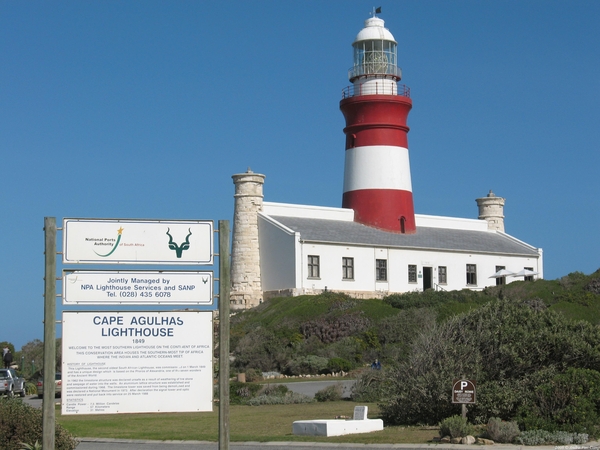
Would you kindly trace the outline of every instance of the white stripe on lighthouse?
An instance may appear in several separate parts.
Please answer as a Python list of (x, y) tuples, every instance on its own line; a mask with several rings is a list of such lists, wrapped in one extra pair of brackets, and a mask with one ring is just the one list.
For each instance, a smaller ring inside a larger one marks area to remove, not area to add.
[(366, 189), (383, 189), (402, 190), (412, 192), (409, 158), (408, 148), (393, 146), (365, 146), (347, 149), (345, 153), (344, 192)]

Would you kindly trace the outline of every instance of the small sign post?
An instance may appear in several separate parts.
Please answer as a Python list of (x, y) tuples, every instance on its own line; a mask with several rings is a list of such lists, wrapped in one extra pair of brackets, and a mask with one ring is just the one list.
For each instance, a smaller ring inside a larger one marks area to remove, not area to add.
[(476, 404), (476, 394), (475, 381), (473, 380), (459, 379), (453, 381), (452, 396), (452, 403), (458, 403), (462, 405), (462, 416), (466, 419), (467, 404)]

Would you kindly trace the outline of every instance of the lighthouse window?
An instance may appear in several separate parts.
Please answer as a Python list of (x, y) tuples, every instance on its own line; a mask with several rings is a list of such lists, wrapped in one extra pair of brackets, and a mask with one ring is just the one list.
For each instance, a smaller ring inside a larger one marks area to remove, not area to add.
[(409, 265), (408, 268), (408, 282), (411, 283), (416, 283), (417, 281), (417, 266), (415, 265)]
[(475, 285), (477, 284), (477, 280), (476, 265), (472, 264), (467, 264), (466, 267), (466, 281), (467, 285)]
[(387, 281), (387, 260), (381, 259), (376, 259), (376, 280), (379, 281)]
[(308, 257), (308, 278), (319, 278), (320, 276), (320, 256), (310, 255)]
[(348, 257), (343, 257), (342, 259), (343, 279), (346, 280), (353, 280), (354, 278), (354, 258)]
[(397, 44), (391, 41), (377, 40), (367, 40), (356, 43), (354, 47), (354, 75), (377, 74), (386, 74), (390, 73), (395, 74), (397, 63)]

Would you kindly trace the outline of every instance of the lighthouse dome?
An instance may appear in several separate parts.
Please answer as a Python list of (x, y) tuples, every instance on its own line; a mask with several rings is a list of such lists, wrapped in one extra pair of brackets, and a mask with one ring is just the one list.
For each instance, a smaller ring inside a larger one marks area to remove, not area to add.
[(360, 41), (371, 40), (380, 40), (391, 41), (397, 44), (393, 35), (388, 29), (384, 27), (384, 20), (377, 17), (371, 17), (365, 21), (365, 26), (357, 35), (353, 43), (354, 44)]

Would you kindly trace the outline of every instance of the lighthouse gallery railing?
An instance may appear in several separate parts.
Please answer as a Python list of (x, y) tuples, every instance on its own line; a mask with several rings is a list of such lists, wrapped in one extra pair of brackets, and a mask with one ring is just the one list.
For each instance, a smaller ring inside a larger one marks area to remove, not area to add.
[(405, 85), (398, 85), (394, 84), (373, 82), (366, 84), (362, 84), (357, 86), (353, 85), (345, 87), (342, 91), (342, 98), (344, 98), (366, 95), (397, 95), (410, 98), (410, 88)]

